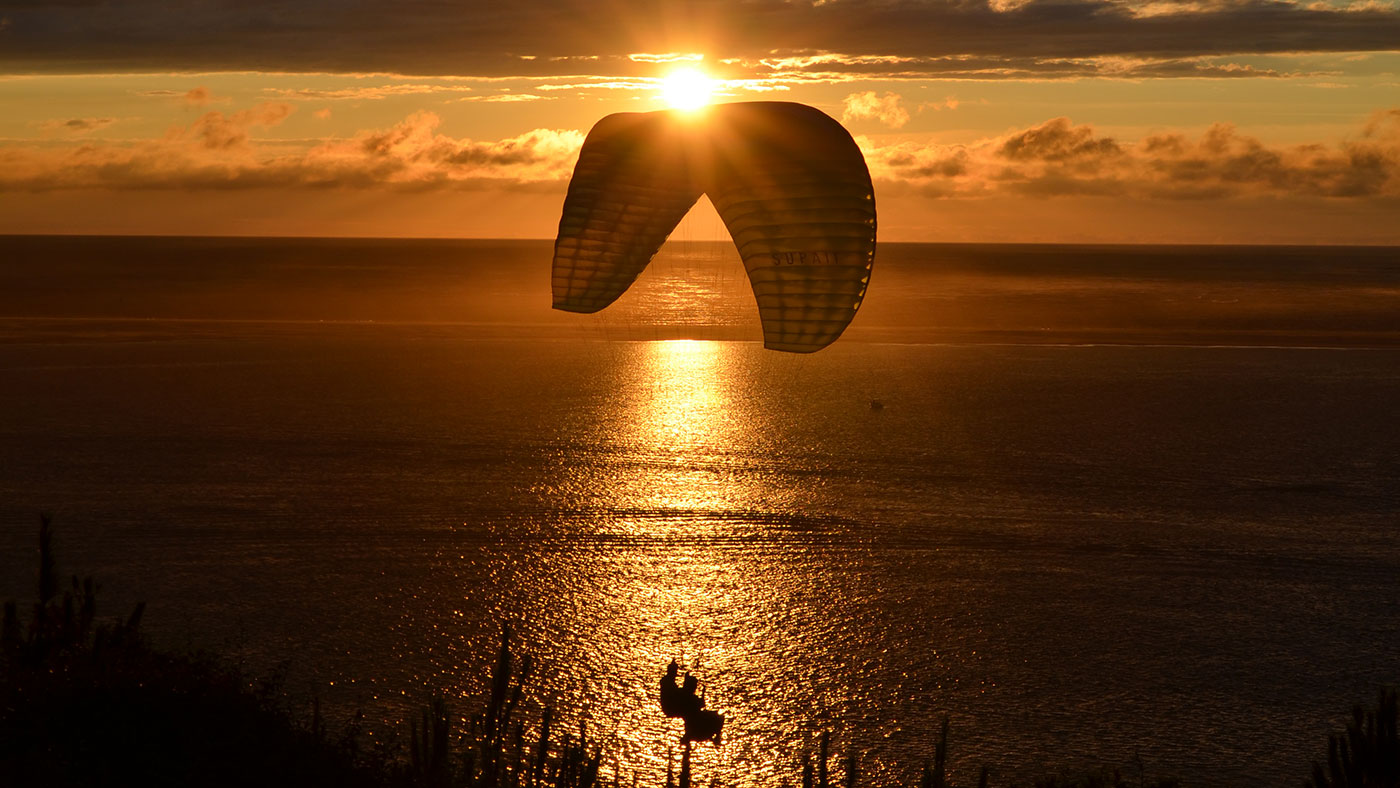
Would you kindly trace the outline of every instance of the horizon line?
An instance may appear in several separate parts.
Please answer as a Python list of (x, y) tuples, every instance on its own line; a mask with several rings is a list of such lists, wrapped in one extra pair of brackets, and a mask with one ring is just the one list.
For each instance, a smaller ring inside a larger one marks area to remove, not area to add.
[[(414, 236), (332, 235), (187, 234), (167, 233), (92, 233), (0, 232), (0, 240), (28, 238), (158, 239), (257, 240), (282, 241), (415, 241), (551, 243), (556, 239), (548, 237)], [(1217, 242), (1188, 241), (1184, 242), (1162, 242), (1046, 240), (1042, 241), (877, 241), (877, 245), (976, 246), (1030, 247), (1035, 246), (1177, 248), (1341, 248), (1400, 249), (1400, 241), (1387, 243), (1383, 242), (1334, 243), (1221, 241)], [(728, 238), (703, 239), (682, 239), (668, 238), (664, 244), (733, 244)]]

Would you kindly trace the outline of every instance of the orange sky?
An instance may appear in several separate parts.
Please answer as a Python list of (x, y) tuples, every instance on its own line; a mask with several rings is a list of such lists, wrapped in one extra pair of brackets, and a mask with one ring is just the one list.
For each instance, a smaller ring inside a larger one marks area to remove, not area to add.
[[(700, 68), (717, 79), (715, 101), (784, 100), (813, 104), (844, 123), (862, 145), (876, 185), (881, 241), (991, 241), (1400, 243), (1400, 13), (1395, 2), (1332, 3), (1243, 0), (1135, 0), (719, 2), (362, 3), (352, 12), (316, 1), (273, 7), (216, 0), (174, 12), (155, 2), (107, 2), (82, 11), (38, 4), (0, 11), (0, 232), (499, 237), (553, 237), (572, 162), (590, 125), (609, 112), (661, 109), (661, 79), (680, 66)], [(702, 211), (680, 231), (694, 239), (722, 233), (718, 220)]]

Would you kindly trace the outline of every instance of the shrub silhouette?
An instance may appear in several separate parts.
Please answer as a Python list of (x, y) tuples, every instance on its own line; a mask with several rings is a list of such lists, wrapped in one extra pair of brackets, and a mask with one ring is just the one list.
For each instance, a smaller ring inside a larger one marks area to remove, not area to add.
[(1329, 736), (1327, 766), (1314, 762), (1311, 779), (1305, 782), (1306, 788), (1400, 788), (1400, 739), (1397, 735), (1397, 691), (1393, 688), (1381, 688), (1375, 710), (1365, 710), (1357, 704), (1344, 733)]
[(274, 682), (251, 683), (206, 655), (165, 653), (151, 648), (139, 633), (142, 605), (124, 619), (105, 624), (97, 622), (97, 587), (91, 578), (72, 578), (70, 588), (60, 593), (49, 517), (40, 518), (38, 596), (27, 626), (21, 623), (17, 603), (7, 602), (0, 630), (0, 783), (10, 786), (146, 785), (151, 786), (356, 786), (381, 784), (379, 771), (359, 761), (352, 741), (327, 740), (317, 713), (310, 730), (297, 725), (277, 701), (280, 695)]

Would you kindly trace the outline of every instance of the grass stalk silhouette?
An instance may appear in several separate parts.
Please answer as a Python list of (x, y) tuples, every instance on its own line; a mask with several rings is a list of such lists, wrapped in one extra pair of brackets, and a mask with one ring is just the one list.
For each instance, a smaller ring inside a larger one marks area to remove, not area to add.
[(1400, 701), (1395, 688), (1381, 688), (1375, 710), (1365, 710), (1357, 704), (1343, 734), (1329, 735), (1327, 765), (1314, 762), (1311, 778), (1305, 782), (1306, 788), (1400, 788), (1400, 736), (1396, 724), (1400, 716)]

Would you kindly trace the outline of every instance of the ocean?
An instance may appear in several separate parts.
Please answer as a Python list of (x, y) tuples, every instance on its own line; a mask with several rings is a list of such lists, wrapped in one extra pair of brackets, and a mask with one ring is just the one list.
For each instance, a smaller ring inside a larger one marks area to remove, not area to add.
[(1350, 711), (1400, 675), (1400, 250), (1391, 248), (880, 245), (866, 303), (843, 339), (811, 357), (765, 351), (741, 265), (727, 244), (670, 243), (628, 296), (595, 317), (550, 310), (548, 242), (261, 239), (0, 237), (0, 598), (31, 601), (39, 512), (53, 513), (61, 571), (97, 577), (103, 617), (147, 601), (146, 630), (159, 643), (215, 649), (257, 673), (281, 672), (291, 703), (318, 697), (340, 718), (359, 708), (373, 737), (391, 737), (436, 692), (464, 716), (478, 709), (502, 624), (534, 662), (529, 708), (552, 704), (567, 725), (583, 719), (642, 785), (661, 785), (681, 728), (659, 714), (656, 684), (672, 656), (701, 677), (709, 706), (728, 713), (723, 747), (697, 752), (696, 777), (738, 787), (798, 782), (801, 752), (829, 730), (836, 753), (860, 752), (866, 785), (910, 784), (948, 718), (953, 778), (966, 785), (988, 763), (995, 784), (1098, 763), (1213, 787), (1299, 784)]

